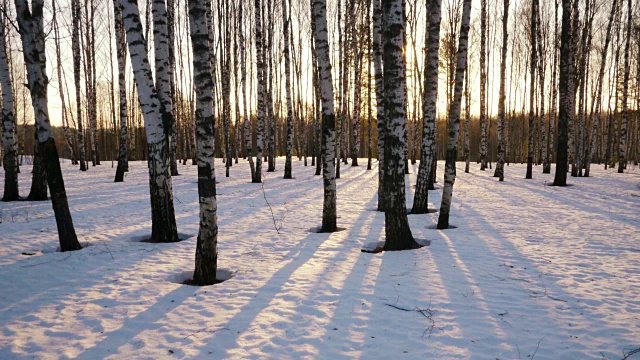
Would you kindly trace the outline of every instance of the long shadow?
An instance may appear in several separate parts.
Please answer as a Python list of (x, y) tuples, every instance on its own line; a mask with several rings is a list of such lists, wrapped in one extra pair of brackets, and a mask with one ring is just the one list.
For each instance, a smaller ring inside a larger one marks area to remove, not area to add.
[[(440, 233), (447, 246), (447, 251), (434, 258), (441, 273), (448, 273), (447, 279), (457, 279), (445, 283), (451, 297), (460, 289), (455, 287), (456, 282), (475, 289), (481, 296), (486, 308), (485, 315), (506, 332), (509, 345), (519, 345), (519, 350), (532, 355), (537, 343), (544, 334), (530, 334), (527, 329), (534, 328), (543, 329), (550, 326), (550, 322), (559, 327), (553, 330), (558, 336), (545, 339), (545, 344), (541, 345), (538, 354), (544, 357), (558, 357), (561, 348), (563, 358), (584, 358), (585, 354), (582, 341), (566, 346), (572, 338), (591, 339), (593, 344), (602, 344), (601, 338), (603, 333), (624, 337), (633, 337), (633, 331), (621, 328), (614, 329), (596, 313), (592, 313), (588, 325), (583, 314), (598, 309), (589, 302), (568, 293), (555, 285), (554, 279), (539, 269), (539, 265), (515, 247), (512, 241), (501, 235), (500, 230), (490, 225), (479, 212), (475, 211), (472, 204), (468, 204), (465, 208), (466, 215), (474, 222), (467, 224), (470, 230), (479, 229), (489, 235), (484, 237), (472, 236), (468, 241), (482, 240), (482, 244), (467, 243), (454, 233)], [(518, 286), (528, 301), (525, 309), (516, 300), (500, 295), (508, 292), (512, 286)], [(495, 264), (477, 263), (481, 258), (498, 260)], [(496, 322), (496, 314), (510, 314)], [(459, 317), (467, 319), (470, 315), (463, 313)], [(603, 349), (589, 349), (594, 354)], [(617, 348), (611, 347), (607, 351), (616, 352)], [(480, 266), (477, 268), (468, 267), (464, 264)], [(452, 263), (456, 263), (456, 268), (451, 268)], [(508, 327), (503, 321), (509, 321)], [(471, 245), (472, 251), (466, 250)], [(566, 323), (574, 324), (566, 327)]]
[[(292, 274), (313, 257), (319, 247), (328, 240), (331, 234), (325, 233), (310, 233), (307, 237), (303, 239), (283, 257), (291, 259), (288, 263), (276, 271), (265, 284), (255, 291), (254, 297), (238, 310), (235, 315), (223, 324), (224, 327), (230, 329), (231, 331), (223, 333), (217, 333), (206, 341), (225, 353), (213, 354), (212, 357), (216, 357), (219, 355), (223, 358), (229, 358), (235, 356), (229, 350), (239, 347), (238, 340), (242, 333), (248, 329), (254, 319), (256, 319), (262, 311), (269, 307), (272, 298), (264, 296), (263, 292), (267, 294), (278, 293), (284, 288)], [(217, 341), (218, 336), (225, 336), (224, 341)], [(216, 344), (225, 344), (225, 349), (220, 349)]]
[[(297, 320), (295, 329), (289, 329), (287, 339), (279, 339), (273, 342), (282, 342), (281, 346), (286, 347), (293, 344), (313, 346), (318, 353), (300, 352), (295, 354), (293, 349), (285, 353), (295, 357), (316, 356), (322, 358), (333, 358), (341, 354), (322, 355), (324, 351), (338, 350), (348, 346), (353, 349), (358, 348), (357, 344), (343, 335), (347, 333), (353, 335), (353, 331), (366, 327), (366, 321), (352, 317), (353, 313), (349, 311), (355, 304), (360, 305), (361, 293), (360, 289), (365, 286), (361, 281), (366, 277), (372, 275), (361, 268), (377, 261), (373, 256), (360, 252), (362, 231), (368, 229), (365, 239), (379, 238), (384, 222), (379, 220), (380, 214), (362, 211), (359, 217), (354, 221), (345, 238), (331, 248), (329, 244), (320, 250), (327, 253), (323, 258), (326, 266), (321, 270), (322, 274), (307, 291), (308, 295), (298, 301), (298, 305), (286, 314), (305, 314), (303, 319)], [(343, 324), (348, 317), (353, 321), (347, 321), (349, 328), (338, 328), (332, 324), (335, 320)], [(349, 345), (337, 346), (332, 342), (336, 339), (348, 341)], [(341, 280), (342, 271), (344, 267), (349, 267), (350, 271), (345, 279)], [(317, 329), (314, 324), (324, 327), (324, 335), (319, 335)], [(328, 313), (330, 307), (325, 304), (337, 304), (333, 309), (332, 314)], [(375, 196), (364, 206), (373, 204), (378, 200)], [(354, 257), (358, 257), (355, 262), (348, 260)], [(340, 330), (339, 334), (331, 334), (331, 332)], [(287, 297), (279, 294), (275, 297)], [(313, 317), (310, 321), (305, 317)], [(349, 250), (348, 245), (354, 245)], [(315, 330), (309, 332), (309, 327)]]
[[(353, 354), (365, 350), (367, 341), (377, 342), (365, 333), (370, 325), (371, 317), (371, 306), (376, 300), (373, 296), (382, 256), (363, 253), (359, 251), (356, 259), (348, 275), (343, 281), (341, 299), (337, 304), (324, 330), (335, 331), (330, 329), (336, 328), (337, 333), (325, 336), (317, 339), (319, 353), (316, 357), (330, 359), (348, 356), (355, 357)], [(368, 224), (369, 230), (365, 238), (369, 241), (373, 239), (379, 239), (384, 233), (384, 221), (382, 213), (363, 211), (356, 223), (360, 222), (365, 223), (368, 218), (373, 218)], [(335, 261), (346, 263), (350, 254), (343, 250)], [(347, 324), (348, 328), (337, 328), (333, 323), (339, 321)], [(372, 207), (377, 201), (377, 195), (367, 204)], [(361, 335), (361, 341), (356, 340), (357, 334)]]
[[(99, 341), (91, 347), (83, 351), (78, 357), (80, 359), (94, 359), (103, 358), (108, 355), (117, 356), (119, 347), (130, 343), (143, 331), (151, 331), (162, 328), (165, 325), (159, 320), (163, 319), (166, 315), (181, 305), (186, 300), (193, 297), (198, 288), (186, 286), (181, 286), (166, 294), (157, 298), (155, 303), (135, 316), (125, 320), (119, 329), (109, 332)], [(145, 344), (144, 340), (139, 339), (133, 343), (133, 347), (156, 346), (167, 346), (156, 343), (150, 344)], [(174, 342), (180, 339), (163, 339), (169, 342)], [(174, 356), (180, 356), (180, 353), (173, 353)]]

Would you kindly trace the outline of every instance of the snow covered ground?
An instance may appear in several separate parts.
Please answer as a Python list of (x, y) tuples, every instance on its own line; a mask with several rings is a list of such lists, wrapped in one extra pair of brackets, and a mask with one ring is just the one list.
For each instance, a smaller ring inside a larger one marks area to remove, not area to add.
[[(278, 173), (266, 173), (264, 187), (250, 183), (247, 163), (232, 166), (230, 179), (219, 175), (219, 267), (230, 270), (232, 279), (210, 287), (194, 287), (179, 284), (192, 270), (198, 223), (196, 166), (180, 166), (181, 176), (173, 178), (178, 228), (187, 240), (174, 244), (152, 244), (139, 242), (151, 234), (146, 162), (133, 162), (124, 183), (112, 183), (114, 170), (107, 162), (83, 174), (68, 163), (62, 164), (72, 215), (83, 250), (57, 254), (57, 233), (50, 202), (0, 203), (0, 359), (29, 358), (48, 359), (71, 358), (93, 359), (252, 358), (296, 359), (303, 358), (419, 359), (450, 358), (496, 359), (621, 359), (640, 347), (640, 170), (633, 168), (623, 175), (594, 165), (593, 178), (569, 178), (574, 186), (563, 188), (546, 186), (553, 178), (534, 168), (534, 180), (524, 180), (524, 165), (506, 166), (506, 181), (499, 184), (490, 171), (481, 172), (474, 163), (470, 175), (463, 172), (463, 163), (458, 163), (451, 222), (457, 229), (433, 230), (438, 214), (409, 216), (414, 237), (431, 241), (431, 245), (415, 251), (370, 254), (359, 251), (365, 244), (384, 240), (384, 215), (376, 211), (377, 168), (343, 166), (338, 184), (338, 223), (347, 230), (326, 235), (308, 231), (321, 223), (322, 179), (294, 159), (294, 180), (282, 180), (283, 159), (278, 159)], [(30, 168), (25, 166), (20, 177), (21, 195), (26, 196), (30, 186)], [(407, 187), (409, 205), (412, 201), (417, 166), (412, 166)], [(439, 207), (441, 189), (429, 192), (431, 207)], [(220, 160), (217, 173), (225, 174)], [(627, 358), (640, 359), (640, 351)], [(0, 170), (0, 187), (5, 174)]]

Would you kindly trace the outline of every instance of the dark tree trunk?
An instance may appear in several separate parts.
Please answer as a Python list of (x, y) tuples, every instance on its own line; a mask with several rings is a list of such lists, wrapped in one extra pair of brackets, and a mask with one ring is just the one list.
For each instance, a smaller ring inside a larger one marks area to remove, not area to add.
[(570, 96), (569, 81), (571, 64), (570, 63), (571, 27), (571, 0), (562, 0), (563, 13), (562, 20), (560, 61), (559, 78), (559, 104), (558, 133), (556, 171), (553, 186), (566, 186), (567, 173), (568, 167), (568, 123), (570, 119), (569, 111), (574, 111), (571, 107)]
[(38, 139), (37, 128), (34, 132), (34, 152), (32, 174), (32, 182), (29, 194), (27, 197), (28, 201), (47, 201), (47, 183), (42, 148), (38, 146)]
[(387, 205), (385, 209), (385, 240), (384, 251), (390, 251), (414, 249), (421, 247), (414, 240), (408, 221), (406, 203), (404, 169), (405, 171), (405, 144), (407, 140), (406, 128), (407, 118), (405, 105), (406, 95), (406, 81), (403, 57), (404, 35), (405, 27), (402, 0), (382, 0), (383, 25), (384, 94), (384, 117), (386, 121), (386, 130), (384, 140), (384, 180)]
[[(68, 204), (58, 155), (49, 120), (47, 101), (47, 94), (46, 63), (44, 37), (43, 14), (44, 4), (43, 0), (32, 0), (33, 13), (29, 9), (25, 0), (15, 0), (17, 19), (23, 47), (24, 62), (27, 68), (28, 85), (35, 114), (35, 130), (38, 150), (42, 159), (43, 172), (47, 174), (45, 178), (51, 191), (51, 199), (57, 226), (61, 251), (68, 251), (81, 249), (74, 228)], [(44, 186), (45, 195), (46, 199), (46, 186)]]

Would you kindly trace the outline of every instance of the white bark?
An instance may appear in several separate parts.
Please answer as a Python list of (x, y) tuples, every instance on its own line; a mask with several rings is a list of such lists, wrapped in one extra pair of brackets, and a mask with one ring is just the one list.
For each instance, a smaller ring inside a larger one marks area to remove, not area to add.
[[(239, 35), (239, 46), (241, 50), (240, 54), (241, 68), (241, 85), (243, 104), (243, 112), (245, 143), (248, 161), (249, 162), (252, 180), (256, 177), (256, 172), (253, 160), (252, 149), (252, 141), (251, 137), (252, 131), (252, 126), (250, 126), (251, 121), (248, 110), (249, 102), (247, 99), (246, 88), (246, 57), (245, 44), (244, 29), (241, 29)], [(242, 1), (240, 6), (239, 15), (239, 23), (242, 28), (243, 22), (244, 6), (243, 8), (244, 1)]]
[(120, 0), (113, 0), (114, 10), (114, 20), (116, 43), (116, 51), (118, 67), (119, 104), (119, 121), (120, 129), (118, 162), (115, 181), (119, 182), (124, 180), (124, 172), (128, 170), (127, 135), (127, 105), (126, 82), (126, 42), (122, 14), (122, 5)]
[(487, 123), (488, 121), (486, 117), (486, 84), (487, 80), (486, 69), (486, 49), (487, 27), (487, 7), (486, 0), (481, 0), (481, 30), (480, 37), (481, 35), (480, 60), (480, 124), (481, 130), (480, 153), (481, 170), (485, 170), (487, 165)]
[(6, 36), (5, 32), (6, 26), (6, 14), (1, 14), (2, 19), (0, 22), (0, 85), (2, 92), (2, 152), (3, 158), (2, 165), (5, 171), (4, 184), (4, 191), (2, 201), (12, 201), (19, 200), (17, 150), (17, 137), (15, 133), (16, 127), (15, 119), (13, 111), (14, 107), (13, 91), (7, 55)]
[(262, 10), (261, 12), (262, 0), (255, 0), (255, 35), (256, 57), (257, 87), (257, 126), (256, 133), (257, 139), (256, 146), (257, 150), (256, 161), (255, 176), (252, 180), (253, 183), (261, 182), (263, 154), (265, 107), (265, 82), (264, 75), (265, 71), (264, 66), (263, 47)]
[(335, 134), (334, 128), (335, 124), (334, 99), (328, 38), (326, 0), (314, 0), (313, 5), (313, 15), (315, 23), (315, 30), (314, 34), (316, 55), (318, 64), (322, 104), (322, 144), (323, 154), (322, 158), (324, 191), (323, 216), (321, 232), (332, 232), (337, 230), (336, 201), (335, 148), (334, 142)]
[(285, 72), (285, 92), (286, 100), (287, 118), (286, 141), (286, 156), (284, 178), (288, 179), (292, 178), (292, 136), (293, 116), (292, 112), (291, 79), (289, 41), (289, 29), (290, 19), (287, 13), (288, 4), (286, 0), (282, 0), (281, 7), (282, 7), (284, 48)]
[(195, 269), (193, 281), (198, 285), (209, 285), (215, 283), (217, 266), (217, 237), (218, 233), (217, 216), (217, 205), (215, 179), (214, 150), (214, 130), (215, 118), (213, 112), (213, 86), (207, 23), (205, 15), (205, 6), (211, 4), (206, 0), (189, 0), (189, 8), (190, 28), (193, 51), (194, 80), (196, 92), (196, 133), (198, 164), (198, 190), (200, 210), (200, 224), (196, 252)]
[(424, 83), (423, 116), (422, 145), (421, 157), (413, 204), (412, 213), (427, 213), (428, 191), (429, 180), (432, 176), (433, 165), (435, 161), (436, 121), (436, 109), (438, 85), (438, 76), (441, 12), (441, 0), (431, 0), (429, 4), (429, 22), (425, 47), (427, 50), (425, 58)]
[[(351, 127), (352, 127), (351, 153), (352, 161), (352, 166), (358, 166), (358, 156), (360, 145), (360, 124), (361, 102), (361, 64), (362, 52), (361, 50), (362, 44), (358, 42), (358, 38), (356, 28), (356, 14), (354, 9), (351, 14), (352, 32), (352, 49), (354, 60), (354, 92), (353, 115)], [(351, 8), (355, 9), (355, 3)]]
[(591, 135), (589, 143), (588, 153), (586, 161), (586, 167), (584, 176), (588, 177), (590, 172), (590, 167), (593, 156), (596, 149), (597, 134), (600, 121), (600, 115), (602, 100), (603, 81), (605, 72), (608, 49), (611, 39), (611, 33), (615, 12), (616, 14), (617, 0), (613, 0), (612, 6), (608, 20), (604, 46), (602, 47), (600, 65), (597, 82), (595, 109)]
[(383, 178), (384, 172), (384, 138), (385, 130), (384, 107), (384, 90), (382, 60), (382, 15), (381, 0), (372, 0), (373, 14), (373, 45), (376, 104), (377, 130), (378, 133), (377, 146), (379, 172), (378, 177), (378, 211), (384, 211), (386, 204), (384, 182)]
[(503, 39), (501, 53), (500, 76), (498, 107), (498, 154), (496, 168), (496, 174), (500, 181), (504, 181), (505, 146), (505, 101), (506, 95), (505, 91), (506, 71), (506, 61), (507, 55), (508, 35), (507, 28), (508, 24), (509, 0), (504, 0), (502, 26), (503, 24)]
[(403, 0), (385, 0), (382, 2), (383, 24), (384, 94), (384, 106), (386, 125), (384, 148), (384, 175), (385, 193), (387, 204), (385, 210), (385, 240), (384, 251), (415, 249), (419, 247), (412, 235), (408, 222), (406, 206), (405, 181), (405, 145), (407, 140), (406, 87), (405, 65), (403, 55), (405, 29), (404, 22)]
[(457, 61), (455, 79), (454, 97), (449, 112), (449, 122), (448, 126), (449, 134), (449, 140), (447, 148), (444, 183), (442, 199), (437, 227), (439, 229), (445, 229), (449, 227), (449, 218), (456, 172), (455, 162), (457, 157), (457, 146), (459, 134), (461, 105), (462, 91), (464, 79), (464, 73), (467, 62), (468, 38), (469, 27), (471, 8), (471, 0), (464, 0), (457, 54)]
[(86, 171), (87, 167), (85, 161), (85, 156), (84, 135), (81, 104), (82, 103), (80, 81), (80, 63), (81, 59), (80, 48), (80, 37), (81, 9), (79, 0), (72, 0), (71, 4), (72, 10), (72, 49), (74, 73), (74, 81), (76, 96), (77, 129), (78, 153), (81, 171)]
[(626, 38), (624, 53), (624, 68), (623, 83), (622, 106), (622, 112), (620, 129), (619, 134), (618, 173), (623, 173), (626, 166), (627, 159), (626, 154), (627, 126), (629, 116), (628, 111), (628, 95), (630, 71), (630, 62), (629, 58), (632, 20), (632, 1), (628, 0), (627, 17), (628, 15)]
[(178, 240), (173, 203), (171, 178), (169, 172), (169, 147), (165, 127), (170, 121), (163, 121), (165, 117), (170, 115), (165, 113), (154, 84), (151, 69), (146, 50), (146, 41), (142, 35), (142, 29), (137, 0), (122, 0), (124, 24), (135, 81), (138, 92), (138, 98), (143, 114), (148, 151), (148, 163), (152, 212), (152, 242), (174, 242)]
[(27, 70), (27, 81), (30, 92), (35, 118), (37, 147), (43, 158), (43, 164), (46, 169), (45, 174), (50, 193), (58, 231), (61, 251), (77, 250), (81, 248), (77, 238), (70, 213), (58, 156), (52, 132), (48, 113), (46, 64), (45, 41), (43, 21), (43, 14), (44, 4), (43, 0), (31, 0), (32, 10), (30, 10), (25, 0), (15, 0), (17, 19), (22, 42), (24, 62)]

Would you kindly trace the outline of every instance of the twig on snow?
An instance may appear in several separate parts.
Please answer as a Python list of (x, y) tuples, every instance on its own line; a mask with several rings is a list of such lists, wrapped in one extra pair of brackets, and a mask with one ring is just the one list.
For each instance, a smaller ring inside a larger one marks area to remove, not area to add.
[(626, 353), (625, 353), (623, 348), (623, 356), (622, 360), (625, 360), (629, 358), (633, 355), (637, 353), (640, 353), (640, 348), (639, 348), (632, 350)]
[(103, 244), (109, 253), (113, 261), (114, 260), (115, 260), (113, 255), (109, 248), (108, 247), (104, 241)]
[(33, 267), (56, 261), (58, 262), (62, 262), (67, 260), (71, 255), (71, 252), (70, 254), (65, 257), (65, 258), (58, 260), (54, 259), (47, 261), (42, 262), (34, 264), (24, 265), (21, 266), (22, 268)]
[(540, 339), (537, 344), (537, 346), (534, 352), (531, 357), (531, 360), (533, 360), (540, 346), (541, 341), (548, 336), (546, 335)]
[(430, 321), (431, 325), (423, 332), (423, 338), (428, 331), (428, 337), (429, 339), (435, 326), (435, 322), (432, 317), (436, 311), (430, 308), (431, 302), (429, 307), (425, 309), (421, 309), (416, 307), (413, 309), (406, 308), (395, 305), (396, 304), (385, 303), (385, 305), (389, 306), (396, 309), (408, 312), (418, 312)]
[[(205, 331), (210, 330), (207, 328), (202, 328), (190, 334), (183, 338), (184, 339), (186, 339), (199, 333)], [(219, 328), (212, 331), (211, 334), (218, 332), (216, 331), (225, 330), (230, 330), (230, 329), (226, 327), (221, 327), (223, 328)]]
[(281, 232), (279, 231), (282, 226), (282, 221), (280, 225), (278, 227), (275, 217), (272, 207), (269, 202), (267, 198), (265, 189), (264, 188), (264, 183), (266, 179), (266, 177), (264, 177), (262, 182), (260, 182), (261, 190), (262, 188), (263, 198), (264, 198), (266, 203), (269, 208), (274, 226), (275, 229), (278, 235)]

